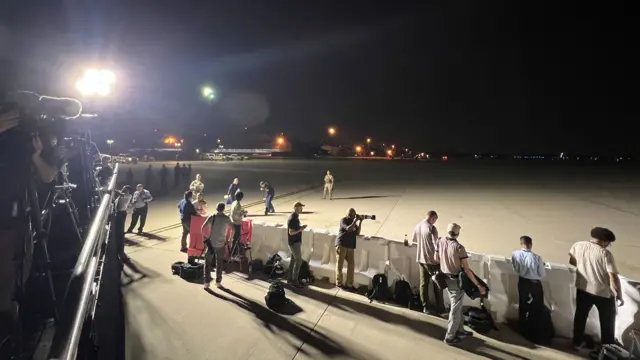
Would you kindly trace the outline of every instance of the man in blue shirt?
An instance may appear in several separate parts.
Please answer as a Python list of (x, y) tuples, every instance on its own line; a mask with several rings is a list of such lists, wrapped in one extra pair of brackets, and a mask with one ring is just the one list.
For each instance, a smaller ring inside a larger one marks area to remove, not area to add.
[(526, 319), (530, 314), (535, 313), (544, 306), (543, 288), (541, 280), (546, 276), (544, 264), (540, 256), (532, 252), (532, 239), (528, 236), (522, 236), (520, 239), (521, 249), (512, 253), (512, 264), (515, 271), (519, 276), (518, 288), (519, 296), (519, 323), (522, 331), (526, 331)]
[(193, 195), (193, 191), (188, 191), (184, 193), (184, 198), (180, 201), (178, 205), (180, 216), (180, 218), (183, 230), (181, 240), (181, 252), (187, 252), (188, 250), (187, 243), (186, 239), (190, 232), (191, 217), (197, 214), (194, 206), (192, 202)]

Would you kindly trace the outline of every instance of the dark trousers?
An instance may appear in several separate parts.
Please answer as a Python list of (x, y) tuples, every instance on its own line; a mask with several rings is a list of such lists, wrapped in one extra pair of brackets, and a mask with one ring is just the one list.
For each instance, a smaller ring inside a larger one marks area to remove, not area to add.
[(527, 318), (533, 314), (539, 314), (539, 311), (544, 305), (543, 287), (541, 281), (532, 280), (521, 277), (519, 277), (518, 287), (519, 299), (519, 324), (521, 332), (524, 333), (527, 331)]
[(274, 195), (269, 194), (269, 195), (266, 196), (265, 203), (265, 214), (275, 212), (272, 202)]
[(234, 224), (233, 246), (232, 248), (233, 254), (231, 255), (237, 255), (239, 252), (239, 247), (241, 235), (242, 227), (242, 225)]
[(127, 214), (126, 210), (124, 211), (119, 211), (116, 213), (115, 224), (115, 237), (117, 248), (118, 255), (122, 258), (125, 254), (124, 249), (125, 231), (125, 227)]
[(616, 307), (615, 298), (611, 297), (607, 298), (591, 294), (581, 290), (577, 290), (576, 299), (576, 310), (574, 316), (573, 343), (577, 347), (583, 342), (587, 319), (590, 311), (593, 306), (597, 307), (600, 324), (601, 340), (602, 344), (611, 344), (615, 343), (615, 327)]
[(429, 284), (431, 284), (434, 292), (435, 300), (435, 310), (440, 313), (444, 312), (443, 289), (440, 289), (437, 283), (432, 280), (432, 278), (440, 269), (440, 265), (429, 265), (420, 263), (420, 296), (422, 304), (424, 308), (430, 308), (429, 295)]
[(141, 208), (137, 208), (133, 210), (132, 219), (129, 227), (127, 231), (131, 233), (136, 226), (138, 222), (139, 219), (140, 221), (140, 226), (138, 227), (138, 231), (142, 233), (146, 221), (148, 210), (148, 205), (145, 206)]
[(188, 219), (184, 219), (181, 221), (183, 230), (181, 240), (181, 248), (184, 249), (188, 247), (187, 238), (190, 233), (190, 218)]

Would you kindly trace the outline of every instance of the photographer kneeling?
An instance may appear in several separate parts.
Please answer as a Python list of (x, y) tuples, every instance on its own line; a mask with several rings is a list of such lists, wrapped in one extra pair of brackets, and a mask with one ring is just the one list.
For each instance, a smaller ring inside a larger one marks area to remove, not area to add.
[[(354, 278), (354, 271), (355, 267), (354, 260), (354, 252), (356, 248), (356, 238), (360, 233), (362, 220), (369, 218), (375, 219), (375, 216), (358, 215), (354, 209), (350, 208), (347, 213), (347, 216), (341, 219), (339, 232), (335, 243), (337, 259), (336, 266), (336, 286), (343, 288), (345, 290), (352, 291), (356, 289), (353, 284)], [(347, 265), (347, 271), (346, 282), (343, 283), (342, 268), (346, 259)]]

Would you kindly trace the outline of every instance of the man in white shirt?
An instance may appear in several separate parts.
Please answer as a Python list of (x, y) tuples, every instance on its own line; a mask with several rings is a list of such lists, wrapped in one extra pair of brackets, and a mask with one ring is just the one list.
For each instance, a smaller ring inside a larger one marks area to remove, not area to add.
[(529, 333), (532, 329), (528, 328), (526, 319), (539, 314), (540, 309), (544, 306), (543, 288), (541, 280), (546, 276), (546, 271), (544, 267), (544, 263), (539, 255), (535, 254), (532, 250), (532, 239), (528, 236), (521, 236), (520, 241), (521, 249), (512, 253), (512, 265), (515, 271), (519, 276), (518, 286), (519, 298), (519, 324), (521, 333), (527, 337)]
[(234, 234), (233, 239), (232, 252), (231, 256), (235, 256), (239, 251), (239, 246), (241, 234), (243, 218), (246, 216), (246, 210), (243, 209), (241, 202), (244, 196), (243, 191), (238, 191), (235, 195), (236, 199), (232, 202), (231, 207), (231, 211), (230, 215), (233, 222), (234, 228)]
[(612, 254), (607, 248), (617, 239), (611, 230), (595, 226), (591, 231), (591, 240), (578, 242), (573, 245), (569, 253), (569, 263), (577, 268), (575, 288), (577, 289), (576, 298), (576, 311), (574, 317), (573, 346), (577, 348), (583, 344), (586, 323), (591, 307), (596, 306), (599, 315), (602, 344), (615, 344), (615, 333), (616, 299), (619, 306), (623, 305), (620, 281), (618, 275), (618, 271)]
[(148, 203), (152, 201), (153, 198), (148, 190), (144, 189), (143, 184), (138, 184), (131, 200), (131, 205), (133, 209), (132, 219), (129, 227), (126, 233), (132, 233), (139, 220), (140, 220), (140, 225), (138, 228), (138, 233), (140, 236), (143, 232), (143, 229), (146, 222), (146, 218), (148, 213)]
[[(207, 248), (205, 256), (204, 277), (204, 288), (209, 289), (212, 280), (211, 275), (214, 259), (216, 268), (216, 287), (221, 287), (225, 252), (225, 246), (228, 242), (227, 235), (228, 230), (234, 231), (233, 223), (231, 219), (223, 213), (225, 208), (225, 203), (218, 203), (216, 209), (217, 213), (208, 217), (202, 226), (201, 231), (203, 235), (203, 242)], [(204, 238), (207, 227), (208, 228), (209, 238)]]
[(321, 199), (326, 199), (327, 194), (329, 195), (329, 199), (332, 200), (333, 187), (334, 183), (334, 178), (330, 171), (327, 171), (327, 172), (324, 178), (324, 185), (323, 198)]
[(115, 236), (119, 257), (122, 262), (126, 262), (129, 260), (124, 251), (125, 227), (128, 207), (131, 202), (132, 196), (131, 194), (132, 190), (130, 186), (126, 185), (119, 191), (115, 190), (118, 195), (115, 204), (116, 209), (115, 228)]
[[(425, 219), (416, 225), (412, 235), (413, 243), (417, 244), (417, 261), (420, 267), (420, 296), (423, 307), (423, 312), (430, 315), (438, 315), (444, 313), (444, 306), (442, 290), (438, 286), (431, 278), (438, 273), (440, 269), (440, 265), (435, 259), (435, 254), (437, 250), (437, 242), (439, 237), (437, 229), (435, 226), (438, 216), (435, 211), (430, 210)], [(435, 297), (435, 309), (433, 309), (429, 301), (429, 285), (431, 282)]]

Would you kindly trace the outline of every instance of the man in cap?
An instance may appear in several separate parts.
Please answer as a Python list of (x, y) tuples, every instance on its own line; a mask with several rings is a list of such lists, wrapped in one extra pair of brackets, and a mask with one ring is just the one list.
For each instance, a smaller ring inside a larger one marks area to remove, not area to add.
[(472, 333), (464, 330), (463, 303), (464, 290), (460, 286), (460, 274), (464, 271), (473, 284), (477, 286), (482, 297), (486, 294), (486, 289), (480, 285), (474, 274), (469, 267), (466, 249), (458, 242), (461, 226), (455, 223), (450, 223), (447, 228), (447, 236), (439, 239), (437, 247), (437, 254), (436, 261), (440, 264), (440, 268), (444, 275), (451, 304), (447, 330), (444, 342), (449, 345), (457, 344), (465, 337), (471, 336)]
[(299, 274), (302, 263), (301, 247), (302, 237), (302, 233), (307, 227), (307, 225), (300, 225), (299, 215), (302, 211), (305, 205), (300, 202), (296, 202), (293, 207), (293, 211), (290, 215), (287, 221), (288, 235), (288, 244), (292, 255), (289, 274), (289, 281), (294, 287), (299, 287), (303, 286), (299, 283)]
[(326, 199), (327, 194), (329, 195), (329, 199), (332, 200), (333, 186), (334, 182), (334, 178), (330, 171), (327, 171), (325, 176), (324, 179), (324, 188), (323, 195), (322, 199)]

